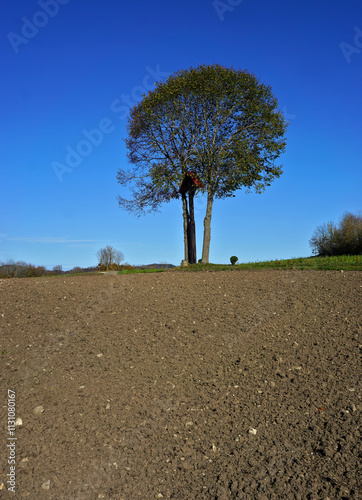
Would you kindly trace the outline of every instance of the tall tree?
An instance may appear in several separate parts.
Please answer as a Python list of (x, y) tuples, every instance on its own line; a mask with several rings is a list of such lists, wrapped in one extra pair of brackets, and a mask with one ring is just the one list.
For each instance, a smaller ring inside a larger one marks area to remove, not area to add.
[[(201, 65), (195, 68), (179, 71), (169, 77), (166, 82), (158, 82), (154, 91), (149, 92), (131, 111), (128, 123), (128, 137), (126, 141), (130, 163), (134, 165), (131, 171), (119, 170), (117, 178), (123, 186), (133, 181), (132, 199), (118, 198), (121, 207), (138, 214), (158, 209), (160, 204), (181, 197), (178, 188), (186, 172), (191, 170), (196, 173), (204, 185), (201, 191), (207, 194), (207, 205), (204, 223), (202, 262), (207, 263), (209, 259), (211, 232), (211, 218), (214, 199), (234, 196), (235, 191), (244, 187), (249, 190), (253, 189), (260, 192), (282, 173), (282, 166), (276, 166), (275, 162), (285, 149), (286, 142), (284, 138), (287, 124), (278, 108), (278, 104), (269, 86), (259, 82), (254, 74), (217, 65)], [(185, 257), (187, 261), (187, 208), (183, 199)]]

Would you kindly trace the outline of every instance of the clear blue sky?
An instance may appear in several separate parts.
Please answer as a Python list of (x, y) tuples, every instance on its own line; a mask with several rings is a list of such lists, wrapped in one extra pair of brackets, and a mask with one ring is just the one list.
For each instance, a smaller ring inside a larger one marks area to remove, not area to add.
[[(360, 0), (317, 0), (301, 1), (279, 0), (227, 0), (216, 2), (209, 0), (140, 0), (136, 1), (106, 0), (3, 0), (0, 5), (2, 75), (0, 85), (1, 107), (0, 138), (1, 192), (0, 261), (21, 260), (49, 267), (60, 264), (65, 268), (96, 265), (96, 250), (109, 244), (123, 251), (128, 262), (134, 264), (166, 262), (179, 264), (183, 257), (182, 211), (178, 200), (163, 206), (160, 213), (137, 219), (118, 208), (117, 196), (122, 191), (116, 180), (117, 169), (127, 167), (125, 145), (127, 111), (154, 82), (175, 71), (197, 65), (215, 63), (249, 70), (270, 86), (289, 122), (287, 149), (280, 162), (284, 164), (284, 174), (260, 195), (237, 192), (235, 198), (214, 202), (210, 262), (229, 263), (230, 255), (237, 255), (242, 262), (311, 255), (308, 241), (317, 225), (337, 219), (346, 211), (356, 212), (361, 209), (362, 142), (361, 138), (362, 24), (362, 4)], [(205, 201), (200, 199), (196, 201), (198, 258), (201, 254)], [(93, 133), (93, 146), (86, 140), (87, 132), (102, 128), (102, 133)], [(82, 156), (74, 157), (69, 152), (78, 148)], [(61, 163), (69, 170), (61, 173)]]

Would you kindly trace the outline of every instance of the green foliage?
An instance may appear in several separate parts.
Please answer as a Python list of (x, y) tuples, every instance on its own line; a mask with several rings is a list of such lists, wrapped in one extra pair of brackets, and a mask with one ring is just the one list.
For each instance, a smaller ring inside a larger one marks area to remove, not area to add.
[(230, 259), (231, 264), (234, 265), (237, 263), (238, 259), (238, 257), (236, 256), (231, 256)]
[(331, 222), (317, 227), (312, 237), (309, 241), (311, 247), (314, 254), (321, 256), (350, 255), (358, 255), (362, 254), (362, 216), (347, 212), (341, 218), (338, 226)]
[(244, 187), (260, 192), (282, 173), (282, 168), (273, 164), (284, 150), (286, 142), (284, 136), (287, 124), (277, 108), (277, 101), (272, 94), (270, 87), (258, 81), (255, 75), (248, 72), (218, 65), (201, 65), (196, 68), (178, 71), (169, 77), (166, 82), (157, 82), (155, 90), (150, 92), (131, 110), (128, 125), (128, 137), (126, 141), (129, 161), (135, 167), (130, 171), (119, 170), (117, 177), (118, 182), (125, 187), (131, 183), (133, 199), (118, 198), (120, 206), (131, 212), (139, 214), (156, 210), (161, 203), (179, 197), (178, 188), (186, 171), (191, 170), (197, 174), (205, 186), (202, 190), (217, 198), (232, 196), (235, 191)]

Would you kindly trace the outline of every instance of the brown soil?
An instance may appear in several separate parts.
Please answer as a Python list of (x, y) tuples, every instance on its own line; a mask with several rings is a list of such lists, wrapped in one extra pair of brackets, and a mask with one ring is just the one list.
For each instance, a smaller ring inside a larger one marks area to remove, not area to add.
[[(361, 499), (361, 438), (359, 426), (362, 407), (360, 350), (362, 275), (357, 272), (267, 271), (183, 273), (171, 272), (157, 274), (19, 279), (0, 280), (1, 376), (1, 493), (5, 498), (56, 499), (277, 499)], [(8, 388), (16, 393), (16, 417), (23, 420), (16, 428), (16, 493), (6, 492), (9, 456), (7, 418)]]

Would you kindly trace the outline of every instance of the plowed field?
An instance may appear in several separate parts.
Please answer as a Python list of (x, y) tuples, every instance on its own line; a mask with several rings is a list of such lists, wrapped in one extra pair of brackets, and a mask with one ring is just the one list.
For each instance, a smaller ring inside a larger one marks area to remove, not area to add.
[[(0, 281), (1, 396), (0, 497), (20, 499), (196, 499), (362, 499), (361, 460), (361, 316), (362, 274), (358, 272), (310, 271), (263, 271), (183, 273), (172, 271), (154, 274), (10, 279)], [(15, 495), (9, 490), (11, 442), (15, 450)], [(8, 425), (8, 413), (15, 405), (17, 422), (15, 429)]]

